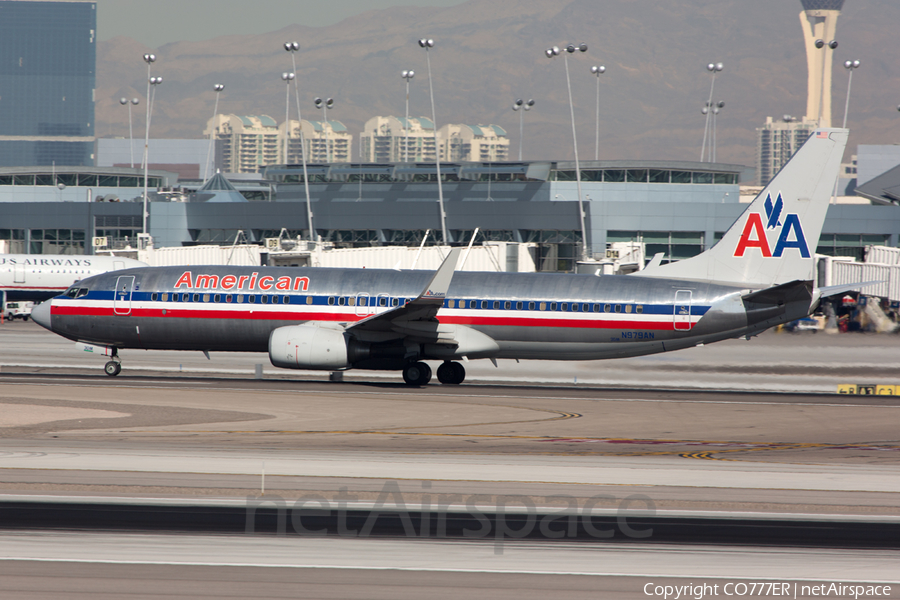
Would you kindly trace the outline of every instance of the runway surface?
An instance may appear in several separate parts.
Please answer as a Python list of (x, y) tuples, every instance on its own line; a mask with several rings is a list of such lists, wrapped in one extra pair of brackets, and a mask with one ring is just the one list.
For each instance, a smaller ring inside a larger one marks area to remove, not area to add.
[[(450, 510), (468, 502), (495, 507), (504, 495), (518, 495), (537, 506), (555, 506), (552, 496), (570, 496), (578, 506), (603, 495), (602, 509), (616, 510), (628, 497), (641, 496), (640, 508), (689, 514), (767, 514), (792, 518), (899, 519), (900, 510), (900, 401), (893, 398), (834, 395), (837, 382), (900, 383), (900, 336), (764, 335), (752, 341), (735, 341), (655, 357), (588, 363), (469, 363), (467, 384), (408, 389), (395, 374), (347, 373), (344, 383), (330, 383), (324, 373), (286, 372), (265, 366), (263, 379), (254, 379), (255, 364), (267, 363), (265, 354), (203, 355), (168, 352), (125, 352), (123, 374), (113, 379), (102, 374), (102, 359), (76, 354), (74, 345), (28, 324), (0, 326), (0, 331), (0, 498), (146, 498), (232, 501), (261, 493), (288, 501), (318, 496), (330, 502), (371, 503), (391, 488), (410, 508), (443, 495)], [(84, 597), (220, 597), (255, 590), (255, 597), (444, 597), (490, 593), (494, 597), (644, 597), (644, 583), (754, 578), (891, 580), (899, 572), (896, 552), (682, 547), (512, 543), (496, 558), (494, 546), (422, 540), (367, 540), (51, 532), (0, 532), (0, 596), (50, 598), (60, 589), (80, 590)]]
[(367, 598), (457, 597), (461, 594), (488, 594), (497, 598), (582, 598), (603, 593), (616, 598), (645, 598), (645, 585), (717, 585), (719, 593), (707, 597), (726, 597), (723, 586), (744, 581), (785, 585), (788, 591), (804, 585), (838, 582), (847, 585), (891, 585), (890, 597), (900, 597), (900, 552), (869, 551), (633, 545), (626, 547), (602, 544), (507, 542), (500, 548), (490, 541), (453, 541), (266, 537), (256, 536), (171, 536), (167, 535), (45, 532), (0, 533), (0, 592), (5, 597), (48, 597), (64, 591), (81, 590), (85, 598), (118, 591), (117, 597), (228, 597)]

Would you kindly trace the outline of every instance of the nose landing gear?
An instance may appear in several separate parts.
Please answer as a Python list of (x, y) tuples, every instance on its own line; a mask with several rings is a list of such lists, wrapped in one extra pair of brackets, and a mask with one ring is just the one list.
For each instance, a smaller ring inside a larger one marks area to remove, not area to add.
[(113, 377), (118, 375), (121, 371), (121, 362), (118, 356), (116, 347), (112, 347), (110, 355), (112, 359), (105, 364), (104, 369), (105, 373), (109, 376)]
[(110, 376), (117, 376), (121, 371), (121, 363), (115, 360), (111, 360), (106, 363), (104, 369), (106, 374)]

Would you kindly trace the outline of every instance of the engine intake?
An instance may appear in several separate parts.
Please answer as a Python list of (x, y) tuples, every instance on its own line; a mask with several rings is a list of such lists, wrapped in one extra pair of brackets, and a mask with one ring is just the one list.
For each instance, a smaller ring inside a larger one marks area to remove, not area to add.
[(348, 335), (341, 329), (311, 324), (276, 328), (269, 336), (269, 354), (271, 363), (276, 367), (298, 369), (329, 370), (345, 369), (350, 366), (348, 351)]

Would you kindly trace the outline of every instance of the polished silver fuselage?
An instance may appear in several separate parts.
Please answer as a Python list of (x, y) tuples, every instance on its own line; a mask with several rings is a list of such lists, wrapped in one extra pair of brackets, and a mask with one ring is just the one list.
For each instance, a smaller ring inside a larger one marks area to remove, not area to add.
[[(271, 332), (280, 327), (311, 322), (327, 322), (350, 325), (367, 317), (405, 304), (420, 295), (432, 272), (355, 269), (198, 266), (131, 269), (89, 278), (78, 284), (76, 292), (54, 298), (51, 305), (52, 331), (76, 341), (119, 348), (267, 352)], [(751, 290), (707, 283), (622, 276), (456, 272), (436, 319), (442, 324), (470, 327), (494, 339), (499, 349), (491, 358), (580, 360), (624, 357), (662, 352), (757, 333), (769, 327), (807, 315), (811, 306), (805, 293), (792, 300), (748, 303), (743, 297)], [(365, 343), (386, 343), (377, 333), (355, 333)], [(419, 359), (430, 358), (424, 350)]]

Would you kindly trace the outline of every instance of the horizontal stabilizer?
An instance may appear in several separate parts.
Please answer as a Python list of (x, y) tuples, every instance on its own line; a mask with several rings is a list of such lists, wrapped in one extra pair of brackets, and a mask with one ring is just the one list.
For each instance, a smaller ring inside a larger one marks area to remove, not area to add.
[(884, 283), (884, 281), (870, 281), (866, 282), (838, 285), (816, 288), (815, 292), (818, 298), (824, 298), (842, 294), (852, 291), (857, 291), (863, 288)]

